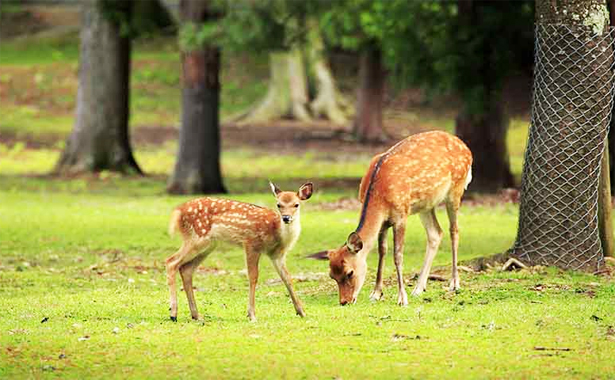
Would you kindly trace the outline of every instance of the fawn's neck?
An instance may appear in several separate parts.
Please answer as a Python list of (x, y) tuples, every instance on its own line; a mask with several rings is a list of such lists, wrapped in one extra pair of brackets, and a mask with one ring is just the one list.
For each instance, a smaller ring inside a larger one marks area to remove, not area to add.
[(301, 228), (299, 211), (297, 211), (292, 222), (289, 224), (285, 223), (278, 219), (279, 227), (279, 235), (281, 242), (281, 247), (282, 251), (286, 252), (291, 250), (298, 239), (301, 231)]

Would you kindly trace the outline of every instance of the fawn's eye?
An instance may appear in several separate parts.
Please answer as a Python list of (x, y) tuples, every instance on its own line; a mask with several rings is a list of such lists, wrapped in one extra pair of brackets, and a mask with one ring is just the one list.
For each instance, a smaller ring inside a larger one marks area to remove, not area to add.
[(298, 203), (293, 206), (296, 208), (300, 207), (299, 206), (299, 204)]
[(282, 205), (278, 203), (277, 206), (279, 209), (280, 207), (281, 209)]
[(353, 270), (349, 271), (347, 274), (347, 276), (346, 274), (348, 280), (352, 279), (354, 272)]

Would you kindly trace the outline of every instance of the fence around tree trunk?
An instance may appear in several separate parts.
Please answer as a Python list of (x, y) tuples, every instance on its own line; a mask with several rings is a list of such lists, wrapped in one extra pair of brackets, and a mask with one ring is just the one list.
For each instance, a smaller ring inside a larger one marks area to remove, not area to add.
[(576, 269), (593, 272), (600, 270), (604, 262), (598, 227), (598, 188), (602, 155), (605, 148), (613, 101), (613, 28), (601, 35), (587, 25), (538, 24), (536, 28), (534, 83), (531, 125), (525, 157), (521, 193), (522, 197), (517, 238), (512, 250), (512, 255), (529, 264), (552, 265), (568, 269)]

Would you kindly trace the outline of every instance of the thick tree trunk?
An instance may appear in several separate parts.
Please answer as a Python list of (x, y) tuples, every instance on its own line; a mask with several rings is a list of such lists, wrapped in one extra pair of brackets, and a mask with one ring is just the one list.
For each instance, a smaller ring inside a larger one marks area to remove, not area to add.
[[(128, 134), (129, 105), (130, 52), (131, 46), (129, 37), (122, 35), (121, 26), (106, 19), (102, 11), (102, 0), (94, 2), (84, 2), (83, 7), (80, 55), (79, 84), (77, 98), (75, 125), (59, 161), (54, 171), (61, 174), (108, 170), (126, 173), (142, 173), (133, 157)], [(114, 4), (116, 12), (124, 13), (128, 21), (132, 4), (128, 2), (118, 1)]]
[[(608, 134), (608, 140), (609, 162), (609, 171), (610, 185), (611, 189), (615, 188), (615, 107), (613, 107), (611, 116), (609, 133)], [(615, 27), (615, 0), (608, 0), (607, 4), (609, 9), (609, 19), (611, 27)]]
[(348, 122), (348, 118), (352, 111), (352, 107), (346, 98), (339, 92), (330, 68), (327, 62), (324, 51), (324, 45), (316, 20), (309, 20), (308, 44), (307, 49), (308, 70), (310, 82), (313, 82), (316, 92), (316, 97), (310, 104), (313, 116), (318, 117), (323, 117), (338, 125), (346, 125)]
[(270, 79), (268, 92), (264, 99), (253, 109), (246, 114), (239, 117), (236, 121), (241, 124), (259, 123), (263, 123), (282, 118), (288, 118), (297, 119), (303, 121), (310, 121), (311, 117), (307, 109), (308, 101), (307, 79), (301, 52), (297, 49), (290, 51), (282, 51), (270, 53), (269, 57), (270, 67)]
[[(464, 107), (456, 119), (455, 133), (468, 145), (474, 156), (473, 171), (473, 179), (469, 187), (470, 191), (487, 192), (494, 193), (501, 189), (514, 186), (514, 180), (510, 170), (509, 157), (506, 142), (506, 137), (509, 124), (509, 118), (504, 107), (501, 92), (497, 85), (498, 69), (492, 61), (493, 52), (500, 41), (488, 36), (483, 36), (481, 44), (473, 47), (467, 46), (470, 52), (482, 58), (478, 67), (462, 63), (458, 75), (465, 78), (474, 78), (473, 86), (482, 90), (473, 92), (481, 97), (463, 97)], [(458, 0), (459, 22), (465, 30), (472, 30), (472, 26), (479, 22), (478, 5), (474, 0)], [(459, 33), (456, 37), (461, 39), (458, 43), (467, 45), (467, 41), (462, 39), (465, 34)], [(492, 6), (492, 3), (480, 3), (480, 6)]]
[(509, 120), (502, 109), (502, 103), (496, 96), (485, 114), (473, 115), (461, 112), (456, 119), (456, 133), (468, 146), (473, 154), (473, 178), (469, 188), (473, 191), (494, 193), (501, 189), (514, 186), (514, 181), (510, 169), (508, 153), (506, 143), (506, 137)]
[(608, 23), (605, 0), (541, 0), (536, 2), (536, 14), (538, 39), (534, 80), (532, 119), (523, 173), (518, 235), (512, 253), (524, 262), (590, 271), (600, 270), (604, 262), (598, 224), (598, 197), (600, 171), (606, 139), (606, 123), (610, 114), (613, 54), (610, 36), (606, 36)]
[[(179, 149), (174, 172), (168, 183), (168, 192), (176, 194), (215, 193), (222, 193), (226, 192), (222, 182), (220, 167), (219, 111), (220, 99), (220, 85), (219, 81), (220, 61), (220, 52), (218, 48), (210, 46), (204, 46), (191, 51), (182, 52), (183, 87), (182, 92), (182, 117), (180, 133)], [(211, 16), (208, 2), (195, 0), (182, 0), (180, 4), (180, 10), (183, 22), (203, 23)]]
[(359, 80), (359, 87), (357, 97), (357, 103), (353, 131), (356, 138), (361, 142), (377, 142), (382, 141), (385, 137), (383, 127), (383, 107), (385, 83), (386, 74), (382, 62), (382, 52), (376, 47), (371, 47), (362, 52), (360, 57)]
[[(231, 118), (231, 121), (241, 124), (264, 123), (284, 118), (293, 119), (308, 122), (314, 117), (323, 117), (337, 124), (346, 125), (351, 108), (346, 100), (338, 90), (333, 76), (324, 56), (324, 46), (318, 29), (311, 20), (310, 25), (305, 55), (300, 48), (294, 48), (288, 51), (280, 51), (269, 54), (270, 78), (268, 91), (264, 99), (249, 111)], [(315, 89), (314, 101), (310, 102), (310, 93), (309, 89)]]

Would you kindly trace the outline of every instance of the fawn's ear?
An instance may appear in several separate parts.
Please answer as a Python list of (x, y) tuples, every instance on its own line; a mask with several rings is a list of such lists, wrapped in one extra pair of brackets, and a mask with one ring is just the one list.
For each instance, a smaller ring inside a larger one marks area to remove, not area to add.
[(359, 252), (363, 247), (363, 243), (361, 238), (360, 237), (357, 232), (353, 232), (348, 236), (347, 240), (346, 245), (351, 253), (355, 254)]
[(270, 181), (269, 180), (269, 184), (272, 192), (273, 192), (274, 196), (277, 196), (281, 191), (277, 186)]
[(298, 192), (298, 197), (302, 200), (306, 200), (310, 198), (313, 192), (313, 184), (310, 182), (308, 182), (303, 185), (300, 188)]
[(314, 259), (319, 260), (329, 260), (328, 251), (322, 251), (306, 256), (306, 258)]

